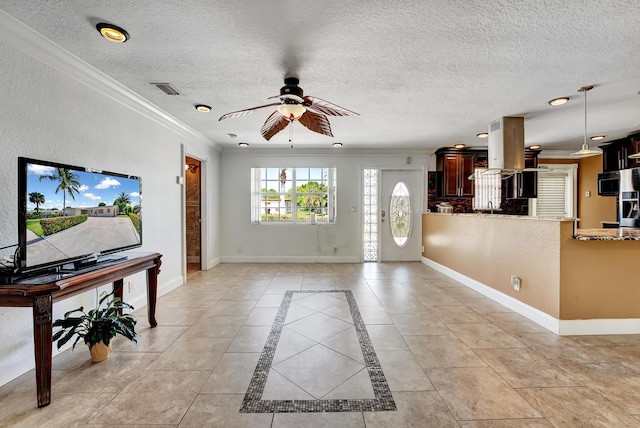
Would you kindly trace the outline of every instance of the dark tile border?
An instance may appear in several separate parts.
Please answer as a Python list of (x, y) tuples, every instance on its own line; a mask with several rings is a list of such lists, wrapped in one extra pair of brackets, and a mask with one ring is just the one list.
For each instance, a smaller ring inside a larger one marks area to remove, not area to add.
[[(285, 294), (278, 312), (262, 352), (240, 409), (240, 413), (256, 413), (335, 412), (375, 411), (393, 411), (397, 410), (394, 400), (367, 331), (352, 292), (348, 290), (287, 290)], [(358, 338), (376, 399), (313, 400), (265, 400), (261, 399), (290, 304), (293, 293), (344, 293), (349, 306)]]

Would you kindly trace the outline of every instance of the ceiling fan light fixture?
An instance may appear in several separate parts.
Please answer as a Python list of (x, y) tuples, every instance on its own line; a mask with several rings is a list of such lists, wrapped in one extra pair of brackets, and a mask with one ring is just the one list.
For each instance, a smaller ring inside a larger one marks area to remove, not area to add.
[(590, 148), (587, 143), (587, 92), (593, 89), (594, 85), (589, 85), (581, 87), (577, 90), (584, 93), (584, 137), (582, 146), (580, 150), (572, 153), (568, 156), (575, 158), (581, 158), (599, 155), (603, 154), (601, 148)]
[(293, 104), (285, 103), (278, 107), (278, 111), (282, 114), (282, 116), (290, 120), (296, 120), (300, 118), (306, 111), (305, 107), (299, 104)]
[(595, 135), (589, 138), (592, 140), (595, 141), (603, 140), (606, 136), (604, 135)]
[(548, 104), (552, 106), (557, 106), (565, 104), (570, 100), (570, 97), (558, 97), (560, 98), (555, 98), (551, 100), (548, 101)]
[(130, 39), (128, 32), (122, 28), (111, 24), (103, 23), (97, 23), (96, 28), (104, 38), (112, 42), (117, 43), (123, 43)]
[(489, 134), (487, 133), (489, 132), (482, 132), (477, 134), (476, 133), (477, 138), (487, 138)]
[(212, 108), (210, 106), (202, 104), (197, 104), (196, 106), (195, 104), (195, 109), (201, 112), (202, 112), (206, 113), (211, 111)]

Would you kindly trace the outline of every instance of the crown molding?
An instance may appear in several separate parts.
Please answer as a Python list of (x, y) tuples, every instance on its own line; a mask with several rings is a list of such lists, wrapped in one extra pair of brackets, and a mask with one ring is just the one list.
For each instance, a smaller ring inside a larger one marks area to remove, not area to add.
[(207, 144), (220, 151), (220, 147), (216, 143), (199, 132), (180, 121), (128, 88), (89, 64), (4, 11), (0, 10), (0, 40), (38, 61), (64, 74), (163, 126), (186, 139)]

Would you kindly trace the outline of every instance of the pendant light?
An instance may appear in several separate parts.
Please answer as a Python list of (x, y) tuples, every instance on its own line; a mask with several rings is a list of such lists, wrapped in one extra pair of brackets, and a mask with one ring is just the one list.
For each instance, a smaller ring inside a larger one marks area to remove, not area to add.
[(583, 144), (581, 150), (574, 152), (569, 155), (571, 157), (580, 158), (594, 156), (602, 154), (602, 150), (598, 148), (589, 148), (587, 141), (587, 92), (593, 88), (592, 84), (580, 88), (578, 91), (584, 93), (584, 137)]

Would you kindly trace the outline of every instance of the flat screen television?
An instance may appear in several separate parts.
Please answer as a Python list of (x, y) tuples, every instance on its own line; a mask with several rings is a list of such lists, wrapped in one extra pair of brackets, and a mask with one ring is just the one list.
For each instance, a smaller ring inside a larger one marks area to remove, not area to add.
[(18, 161), (18, 230), (19, 244), (18, 271), (23, 275), (62, 266), (76, 268), (95, 262), (102, 256), (142, 246), (141, 197), (141, 181), (139, 177), (64, 164), (20, 157)]

